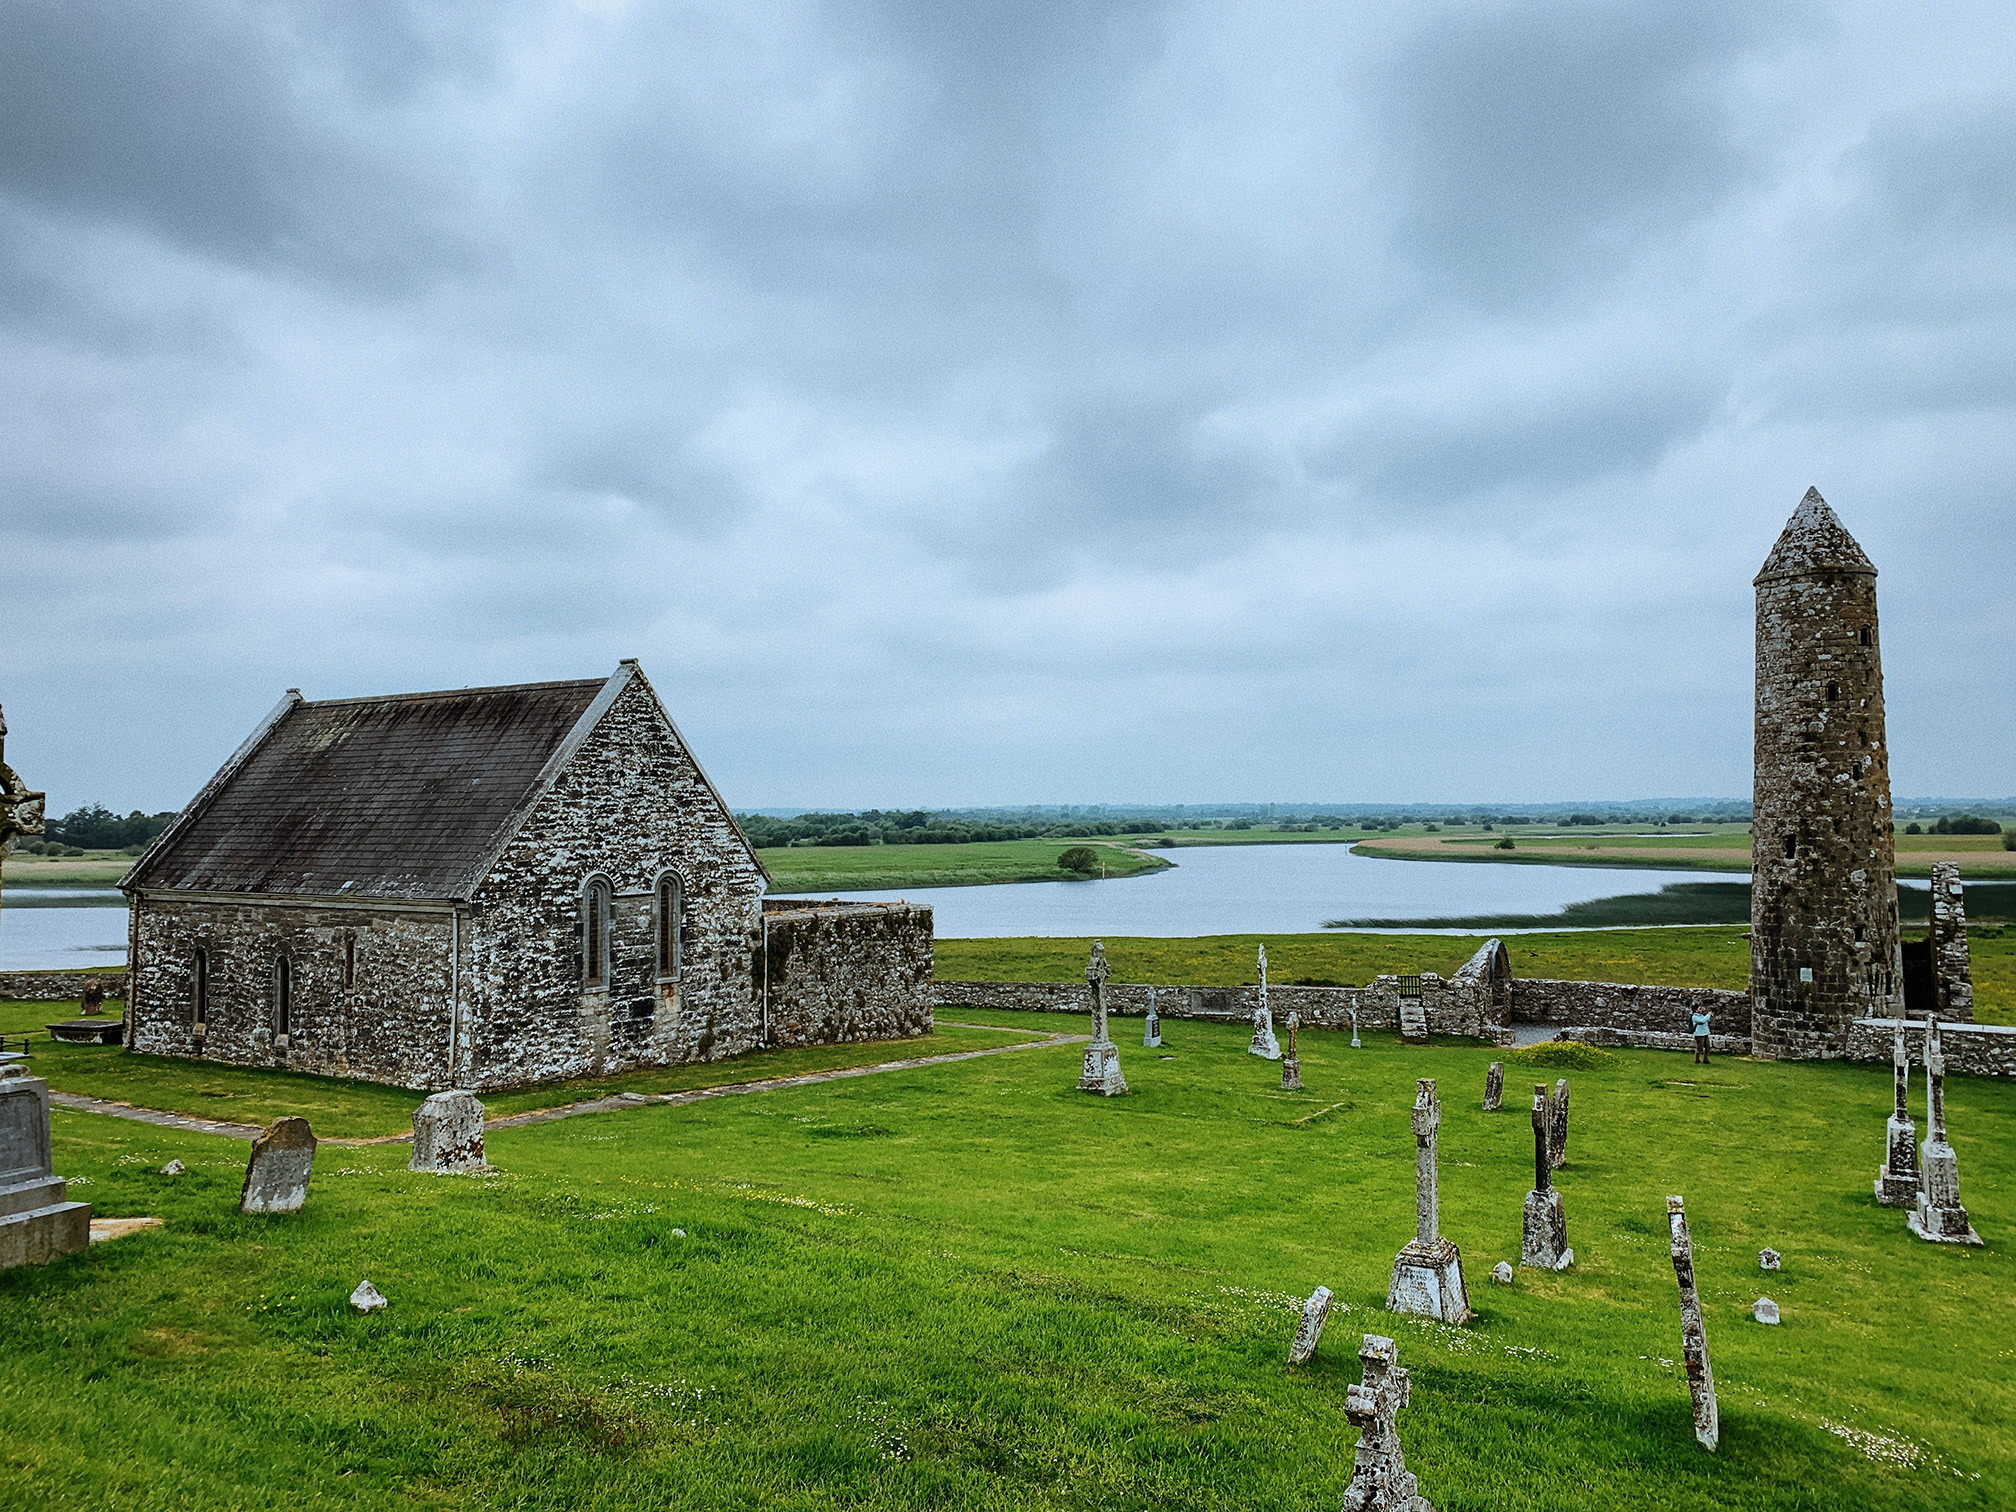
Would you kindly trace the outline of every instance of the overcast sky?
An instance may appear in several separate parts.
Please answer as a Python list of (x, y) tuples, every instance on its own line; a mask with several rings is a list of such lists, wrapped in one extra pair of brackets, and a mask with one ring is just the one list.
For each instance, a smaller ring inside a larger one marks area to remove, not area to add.
[(311, 698), (600, 675), (637, 656), (732, 804), (824, 806), (1269, 799), (1509, 801), (1749, 792), (1752, 577), (1807, 485), (1817, 484), (1878, 565), (1897, 794), (2016, 792), (2016, 84), (2016, 11), (2007, 5), (1542, 3), (1308, 5), (652, 3), (260, 4), (7, 0), (0, 16), (0, 666), (11, 761), (53, 806), (179, 807), (289, 685)]

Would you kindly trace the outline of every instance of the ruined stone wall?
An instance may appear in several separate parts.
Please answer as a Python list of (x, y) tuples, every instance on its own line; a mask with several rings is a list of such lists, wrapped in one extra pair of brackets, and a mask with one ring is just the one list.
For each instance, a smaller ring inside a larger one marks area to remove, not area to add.
[(1752, 1006), (1749, 994), (1732, 990), (1517, 978), (1510, 984), (1513, 1023), (1571, 1025), (1691, 1036), (1691, 1014), (1699, 1008), (1712, 1012), (1715, 1034), (1746, 1038), (1752, 1034)]
[(77, 1000), (87, 982), (97, 981), (109, 999), (123, 998), (126, 990), (126, 973), (122, 971), (87, 970), (83, 971), (45, 970), (0, 972), (0, 1000), (29, 1001)]
[(1970, 951), (1966, 927), (1964, 893), (1958, 866), (1950, 862), (1936, 862), (1931, 865), (1929, 939), (1932, 955), (1938, 1015), (1942, 1021), (1972, 1022), (1974, 1017)]
[[(1695, 1045), (1691, 1032), (1674, 1032), (1622, 1029), (1608, 1026), (1570, 1025), (1562, 1028), (1553, 1038), (1557, 1041), (1571, 1041), (1603, 1048), (1634, 1048), (1692, 1052)], [(1750, 1055), (1753, 1041), (1747, 1036), (1711, 1034), (1709, 1050), (1712, 1055)]]
[[(450, 910), (312, 905), (277, 901), (164, 899), (142, 895), (133, 902), (133, 994), (127, 1012), (127, 1042), (132, 1049), (432, 1089), (451, 1086), (449, 1051), (455, 922)], [(287, 1034), (277, 1024), (277, 967), (283, 957), (291, 970)], [(196, 951), (207, 953), (208, 1001), (200, 1033), (196, 1023)]]
[[(657, 1064), (709, 1060), (758, 1047), (762, 1032), (756, 949), (762, 874), (642, 679), (627, 687), (539, 803), (476, 892), (472, 934), (470, 1013), (464, 1033), (462, 1086), (488, 1088)], [(610, 980), (599, 987), (584, 986), (582, 932), (583, 889), (592, 875), (607, 878), (615, 895)], [(684, 902), (681, 957), (676, 974), (658, 972), (654, 904), (658, 878), (668, 870), (679, 877)]]
[(1752, 975), (1757, 1054), (1793, 1058), (1837, 1057), (1846, 1053), (1849, 1024), (1858, 1017), (1901, 1010), (1902, 988), (1875, 572), (1834, 565), (1842, 554), (1820, 551), (1810, 571), (1794, 557), (1785, 571), (1768, 571), (1757, 580)]
[(763, 905), (762, 986), (767, 1014), (769, 1044), (808, 1045), (909, 1037), (928, 1033), (932, 1023), (933, 926), (931, 909), (921, 905), (868, 903), (801, 905), (780, 901)]
[[(1939, 1021), (1941, 1049), (1948, 1072), (1997, 1077), (2016, 1077), (2016, 1027), (1943, 1021)], [(1853, 1060), (1888, 1063), (1892, 1060), (1895, 1019), (1861, 1019), (1851, 1024), (1846, 1057)], [(1923, 1021), (1905, 1020), (1906, 1045), (1915, 1066), (1922, 1066), (1925, 1034)], [(1922, 1083), (1914, 1084), (1914, 1097), (1922, 1097)]]

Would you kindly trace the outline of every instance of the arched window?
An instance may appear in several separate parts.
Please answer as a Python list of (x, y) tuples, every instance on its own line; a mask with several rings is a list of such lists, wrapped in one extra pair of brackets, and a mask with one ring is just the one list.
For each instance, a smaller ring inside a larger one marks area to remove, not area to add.
[(662, 979), (677, 979), (680, 970), (683, 942), (683, 891), (679, 879), (667, 873), (659, 879), (656, 894), (657, 975)]
[(583, 894), (583, 982), (590, 987), (607, 986), (610, 975), (610, 930), (613, 901), (612, 889), (606, 880), (597, 877), (588, 882)]
[(200, 1028), (206, 1023), (209, 992), (209, 963), (207, 949), (198, 948), (193, 952), (192, 967), (192, 991), (193, 1023)]
[(275, 1033), (284, 1037), (290, 1033), (291, 1011), (291, 963), (287, 957), (282, 956), (276, 961), (274, 983)]

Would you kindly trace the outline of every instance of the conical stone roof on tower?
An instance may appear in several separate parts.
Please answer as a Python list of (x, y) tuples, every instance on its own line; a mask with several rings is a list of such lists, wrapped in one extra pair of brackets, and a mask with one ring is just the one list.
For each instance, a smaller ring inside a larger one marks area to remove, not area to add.
[(1807, 491), (1756, 578), (1756, 667), (1752, 964), (1753, 1034), (1756, 1053), (1793, 1058), (1837, 1057), (1845, 1053), (1849, 1024), (1856, 1018), (1902, 1012), (1902, 980), (1874, 566), (1816, 489)]

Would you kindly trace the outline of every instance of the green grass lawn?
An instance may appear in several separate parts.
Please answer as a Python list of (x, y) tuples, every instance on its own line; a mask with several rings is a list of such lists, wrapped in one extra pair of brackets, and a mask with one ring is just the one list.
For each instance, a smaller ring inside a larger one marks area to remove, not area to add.
[[(57, 1090), (221, 1121), (260, 1125), (282, 1116), (304, 1116), (322, 1137), (366, 1138), (410, 1131), (413, 1109), (424, 1093), (356, 1081), (225, 1065), (208, 1061), (130, 1053), (117, 1046), (74, 1045), (38, 1039), (30, 1069)], [(1025, 1038), (947, 1025), (917, 1038), (754, 1052), (726, 1060), (554, 1082), (520, 1090), (482, 1094), (486, 1112), (493, 1118), (627, 1091), (648, 1094), (734, 1084), (993, 1046)], [(0, 1032), (19, 1033), (56, 1020), (49, 1003), (0, 1002)], [(75, 1016), (75, 1004), (57, 1006), (65, 1017)], [(1069, 1030), (1071, 1026), (1051, 1025), (1047, 1032)]]
[(1040, 881), (1072, 880), (1074, 874), (1059, 869), (1056, 859), (1068, 848), (1087, 845), (1104, 861), (1108, 878), (1131, 876), (1164, 869), (1170, 862), (1134, 851), (1132, 840), (1061, 839), (981, 842), (963, 844), (769, 848), (757, 852), (772, 879), (772, 895)]
[[(1362, 1331), (1395, 1335), (1414, 1390), (1400, 1423), (1409, 1463), (1441, 1510), (2002, 1508), (2016, 1499), (2016, 1353), (2003, 1326), (2015, 1288), (2016, 1086), (1955, 1077), (1948, 1094), (1965, 1195), (1989, 1248), (1971, 1253), (1921, 1244), (1868, 1195), (1890, 1095), (1886, 1068), (1720, 1061), (1704, 1072), (1675, 1055), (1623, 1051), (1578, 1071), (1564, 1189), (1575, 1270), (1491, 1286), (1489, 1265), (1515, 1256), (1532, 1143), (1524, 1111), (1477, 1111), (1489, 1049), (1304, 1034), (1304, 1093), (1283, 1095), (1238, 1026), (1170, 1022), (1165, 1057), (1122, 1046), (1133, 1095), (1109, 1102), (1075, 1094), (1076, 1049), (1047, 1049), (795, 1090), (492, 1133), (495, 1179), (414, 1177), (401, 1147), (325, 1149), (303, 1214), (256, 1220), (234, 1212), (245, 1146), (87, 1115), (56, 1114), (57, 1166), (103, 1214), (160, 1214), (168, 1226), (0, 1281), (0, 1506), (48, 1508), (1032, 1508), (1335, 1509), (1356, 1438), (1342, 1411)], [(1461, 1330), (1392, 1317), (1381, 1307), (1392, 1255), (1413, 1229), (1412, 1079), (1442, 1079), (1443, 1229), (1463, 1247), (1478, 1323)], [(1687, 1195), (1723, 1418), (1719, 1454), (1693, 1444), (1662, 1209), (1667, 1192)], [(1321, 1283), (1337, 1293), (1322, 1351), (1306, 1369), (1284, 1364), (1299, 1299)], [(392, 1304), (361, 1317), (343, 1299), (367, 1275)], [(1784, 1308), (1782, 1328), (1751, 1324), (1749, 1302), (1767, 1292)], [(1511, 1057), (1507, 1093), (1557, 1070)], [(1782, 1274), (1756, 1271), (1762, 1245), (1785, 1253)]]

